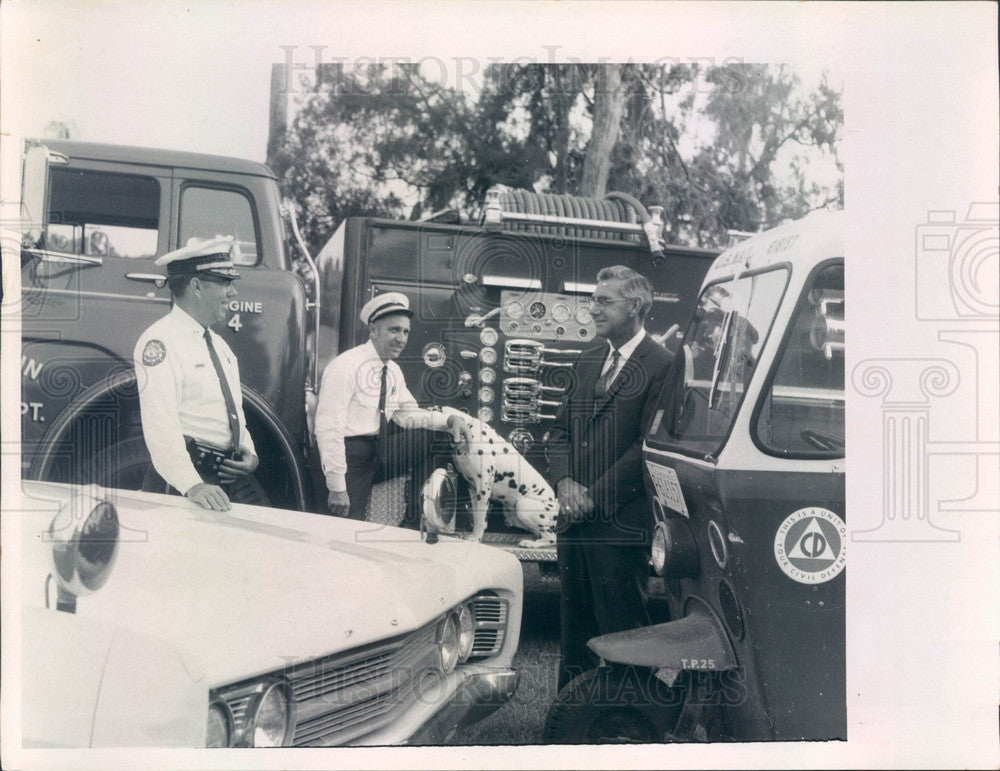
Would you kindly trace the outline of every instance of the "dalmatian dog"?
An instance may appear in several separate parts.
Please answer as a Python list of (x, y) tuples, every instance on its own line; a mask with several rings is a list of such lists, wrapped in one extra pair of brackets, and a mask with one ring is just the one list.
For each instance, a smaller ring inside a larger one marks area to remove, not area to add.
[[(446, 415), (453, 440), (453, 466), (468, 482), (473, 525), (472, 540), (481, 541), (486, 529), (489, 503), (494, 499), (502, 504), (507, 523), (531, 531), (535, 537), (519, 540), (520, 547), (535, 548), (556, 544), (555, 529), (559, 505), (551, 487), (542, 476), (511, 444), (486, 423), (449, 407), (432, 407)], [(426, 518), (431, 524), (440, 525), (433, 514), (434, 507), (428, 505), (440, 488), (445, 471), (438, 468), (423, 488), (424, 512), (432, 515)]]

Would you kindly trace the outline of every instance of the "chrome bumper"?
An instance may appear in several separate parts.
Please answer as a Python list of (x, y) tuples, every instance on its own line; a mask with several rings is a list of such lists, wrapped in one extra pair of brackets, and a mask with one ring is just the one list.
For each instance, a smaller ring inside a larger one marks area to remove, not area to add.
[(519, 671), (512, 669), (492, 669), (485, 672), (470, 673), (456, 690), (453, 697), (405, 742), (412, 745), (439, 745), (447, 743), (458, 730), (475, 723), (494, 712), (512, 697), (519, 683)]

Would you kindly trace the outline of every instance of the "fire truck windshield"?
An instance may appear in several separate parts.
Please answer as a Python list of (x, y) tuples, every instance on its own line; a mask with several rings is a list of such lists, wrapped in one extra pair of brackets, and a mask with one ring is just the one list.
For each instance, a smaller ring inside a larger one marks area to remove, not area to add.
[(675, 363), (673, 372), (661, 394), (659, 407), (665, 410), (655, 438), (693, 454), (708, 455), (717, 453), (728, 435), (780, 304), (788, 279), (788, 272), (784, 267), (742, 276), (710, 285), (703, 290)]

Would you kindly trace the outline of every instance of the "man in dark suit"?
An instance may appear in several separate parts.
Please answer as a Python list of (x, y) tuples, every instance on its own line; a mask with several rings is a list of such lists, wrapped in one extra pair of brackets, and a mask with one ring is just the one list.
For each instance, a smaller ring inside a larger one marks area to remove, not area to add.
[(641, 444), (670, 362), (670, 354), (647, 334), (642, 324), (652, 304), (652, 286), (648, 279), (627, 267), (617, 266), (601, 270), (589, 305), (597, 333), (608, 341), (583, 352), (574, 370), (576, 377), (566, 404), (561, 408), (549, 433), (550, 480), (560, 501), (560, 524), (556, 541), (561, 583), (561, 649), (559, 687), (600, 663), (586, 645), (590, 637), (649, 625), (645, 590), (648, 574), (648, 546), (653, 522), (644, 491)]

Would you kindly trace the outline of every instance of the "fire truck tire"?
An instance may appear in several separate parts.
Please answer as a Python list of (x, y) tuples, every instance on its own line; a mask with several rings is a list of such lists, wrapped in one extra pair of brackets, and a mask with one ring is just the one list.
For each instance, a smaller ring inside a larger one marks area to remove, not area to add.
[[(116, 443), (96, 453), (89, 462), (82, 482), (129, 490), (141, 490), (146, 471), (151, 467), (150, 457), (142, 436), (134, 436)], [(257, 479), (251, 475), (240, 479), (230, 485), (227, 490), (230, 498), (234, 502), (265, 506), (270, 506), (269, 497)]]
[(85, 484), (94, 483), (103, 486), (129, 490), (141, 490), (144, 477), (152, 462), (141, 435), (122, 440), (103, 449), (92, 456), (80, 481)]
[(575, 678), (560, 691), (546, 718), (542, 735), (542, 743), (573, 744), (644, 743), (669, 742), (683, 705), (684, 690), (667, 686), (655, 677), (653, 670), (639, 667), (612, 665), (595, 668)]

